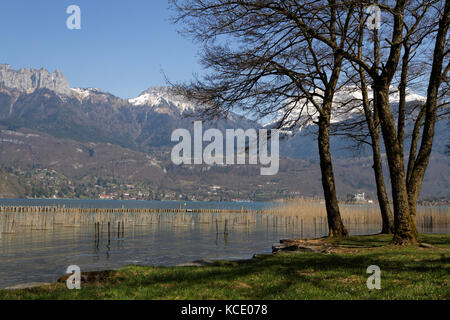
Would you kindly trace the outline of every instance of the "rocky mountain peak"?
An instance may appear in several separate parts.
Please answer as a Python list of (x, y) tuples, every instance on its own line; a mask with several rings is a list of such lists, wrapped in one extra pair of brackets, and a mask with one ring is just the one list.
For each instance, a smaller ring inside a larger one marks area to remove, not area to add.
[(43, 68), (40, 69), (24, 68), (17, 70), (12, 69), (10, 65), (4, 64), (0, 64), (0, 86), (15, 89), (25, 93), (30, 93), (39, 88), (45, 88), (66, 95), (71, 95), (69, 84), (62, 72), (58, 70), (52, 73)]

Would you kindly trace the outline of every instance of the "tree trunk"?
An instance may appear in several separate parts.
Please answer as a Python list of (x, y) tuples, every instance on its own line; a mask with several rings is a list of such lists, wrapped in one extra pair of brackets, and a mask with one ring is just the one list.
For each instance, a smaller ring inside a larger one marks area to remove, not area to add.
[(380, 147), (380, 139), (378, 135), (378, 129), (376, 135), (372, 139), (372, 143), (373, 159), (374, 163), (373, 166), (376, 184), (377, 190), (377, 196), (379, 204), (381, 214), (382, 218), (382, 234), (390, 234), (394, 233), (394, 216), (390, 206), (385, 184), (383, 170), (382, 165), (382, 161)]
[[(408, 192), (411, 217), (415, 217), (417, 201), (420, 193), (426, 169), (428, 165), (432, 149), (435, 125), (437, 118), (437, 98), (438, 92), (443, 80), (442, 70), (446, 47), (445, 48), (450, 19), (450, 0), (446, 0), (445, 8), (442, 16), (439, 22), (439, 28), (437, 33), (433, 57), (433, 61), (427, 93), (427, 99), (424, 110), (423, 108), (416, 123), (419, 127), (423, 117), (422, 111), (425, 117), (424, 125), (420, 149), (416, 159), (411, 160), (408, 169)], [(410, 151), (410, 157), (415, 156), (415, 149), (413, 155)], [(413, 140), (412, 143), (418, 142)]]
[(403, 151), (398, 141), (394, 118), (390, 110), (389, 97), (389, 85), (386, 85), (384, 81), (376, 81), (375, 83), (376, 107), (380, 117), (382, 132), (385, 145), (390, 174), (391, 181), (394, 212), (394, 233), (393, 244), (404, 244), (417, 243), (417, 231), (415, 227), (415, 223), (411, 217), (409, 207), (408, 196), (406, 184), (406, 179), (404, 167), (404, 162)]
[(322, 183), (326, 205), (327, 217), (329, 229), (329, 237), (345, 237), (349, 235), (343, 224), (340, 213), (336, 193), (335, 182), (331, 157), (330, 146), (330, 114), (326, 113), (325, 115), (321, 115), (318, 122), (319, 128), (318, 144), (320, 159), (320, 164), (322, 179)]
[(407, 185), (409, 201), (410, 210), (410, 214), (415, 217), (416, 215), (416, 206), (419, 194), (420, 187), (418, 181), (422, 180), (415, 181), (412, 177), (415, 171), (417, 179), (417, 171), (414, 170), (414, 166), (416, 161), (417, 148), (419, 140), (420, 135), (420, 131), (425, 114), (425, 107), (423, 107), (420, 112), (416, 120), (412, 134), (409, 156), (407, 171)]
[[(373, 117), (370, 107), (366, 78), (363, 70), (360, 68), (361, 87), (363, 102), (363, 107), (372, 143), (371, 142), (373, 157), (373, 167), (377, 190), (377, 194), (382, 220), (382, 234), (392, 234), (394, 231), (394, 218), (390, 206), (385, 184), (383, 170), (380, 144), (379, 121), (378, 112), (376, 108), (376, 96), (374, 102), (374, 108)], [(362, 44), (360, 44), (360, 51), (362, 47)]]

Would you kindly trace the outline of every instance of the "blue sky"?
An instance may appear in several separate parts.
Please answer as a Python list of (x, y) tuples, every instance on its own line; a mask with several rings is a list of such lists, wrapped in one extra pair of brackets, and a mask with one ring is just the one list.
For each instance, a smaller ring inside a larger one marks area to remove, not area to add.
[[(105, 0), (0, 0), (0, 37), (1, 41), (0, 62), (10, 64), (15, 70), (22, 67), (45, 68), (52, 72), (59, 68), (65, 75), (72, 87), (97, 87), (124, 98), (134, 97), (150, 86), (166, 85), (161, 70), (173, 81), (189, 80), (194, 72), (201, 73), (201, 68), (198, 64), (198, 47), (177, 33), (181, 26), (172, 25), (168, 19), (173, 13), (168, 8), (168, 0), (131, 0), (127, 1)], [(68, 30), (65, 22), (69, 16), (66, 12), (67, 7), (74, 4), (81, 8), (81, 30)]]

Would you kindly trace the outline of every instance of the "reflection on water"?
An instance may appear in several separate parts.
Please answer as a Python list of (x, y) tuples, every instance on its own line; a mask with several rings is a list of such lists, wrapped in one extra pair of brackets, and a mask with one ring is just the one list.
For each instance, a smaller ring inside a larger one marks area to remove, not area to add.
[[(238, 213), (164, 213), (99, 216), (93, 213), (74, 216), (63, 216), (60, 222), (49, 216), (44, 221), (52, 220), (51, 228), (32, 228), (36, 223), (32, 215), (17, 215), (10, 219), (16, 219), (13, 234), (3, 233), (0, 242), (0, 288), (26, 282), (52, 282), (65, 273), (68, 265), (77, 265), (84, 271), (115, 269), (131, 264), (148, 265), (175, 265), (202, 259), (243, 259), (250, 258), (256, 253), (270, 253), (272, 245), (285, 238), (300, 238), (324, 236), (328, 233), (326, 218), (303, 219), (298, 217), (284, 217), (267, 214), (253, 213), (244, 214)], [(354, 223), (349, 221), (345, 224), (351, 234), (372, 234), (380, 231), (380, 225)], [(434, 229), (427, 232), (447, 232), (447, 230)], [(425, 231), (425, 225), (418, 224), (420, 231)]]

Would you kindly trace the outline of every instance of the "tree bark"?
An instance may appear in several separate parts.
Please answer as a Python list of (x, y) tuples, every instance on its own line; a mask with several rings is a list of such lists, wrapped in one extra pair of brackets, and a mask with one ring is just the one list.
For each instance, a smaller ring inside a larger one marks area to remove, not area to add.
[(348, 232), (344, 226), (341, 218), (336, 192), (335, 182), (330, 149), (330, 115), (327, 111), (319, 117), (318, 125), (319, 129), (318, 144), (319, 148), (320, 164), (322, 179), (322, 184), (324, 193), (329, 231), (329, 237), (344, 237), (348, 236)]
[(402, 65), (400, 78), (399, 93), (398, 121), (397, 130), (398, 134), (398, 138), (399, 144), (402, 150), (404, 150), (404, 134), (405, 128), (406, 106), (406, 96), (407, 78), (409, 66), (408, 67), (410, 57), (411, 47), (406, 41), (403, 46), (404, 50), (402, 61)]
[(404, 162), (403, 151), (399, 143), (396, 130), (394, 118), (390, 111), (389, 96), (389, 85), (384, 81), (375, 81), (376, 106), (379, 113), (383, 137), (385, 145), (391, 180), (392, 193), (394, 209), (394, 233), (393, 244), (402, 244), (417, 243), (417, 231), (415, 227), (415, 223), (411, 217), (409, 209), (409, 205), (404, 166)]
[(418, 182), (412, 180), (413, 172), (418, 173), (414, 171), (414, 168), (419, 140), (421, 127), (425, 114), (425, 107), (423, 107), (420, 112), (416, 120), (412, 134), (411, 143), (408, 162), (407, 173), (407, 182), (408, 194), (410, 210), (410, 214), (415, 217), (416, 215), (416, 206), (419, 194), (420, 187)]
[(377, 196), (379, 203), (380, 210), (382, 218), (382, 234), (390, 234), (394, 233), (394, 216), (390, 206), (389, 200), (386, 189), (382, 165), (382, 160), (380, 148), (380, 140), (378, 127), (372, 138), (372, 145), (373, 159), (374, 163), (373, 166), (377, 190)]

